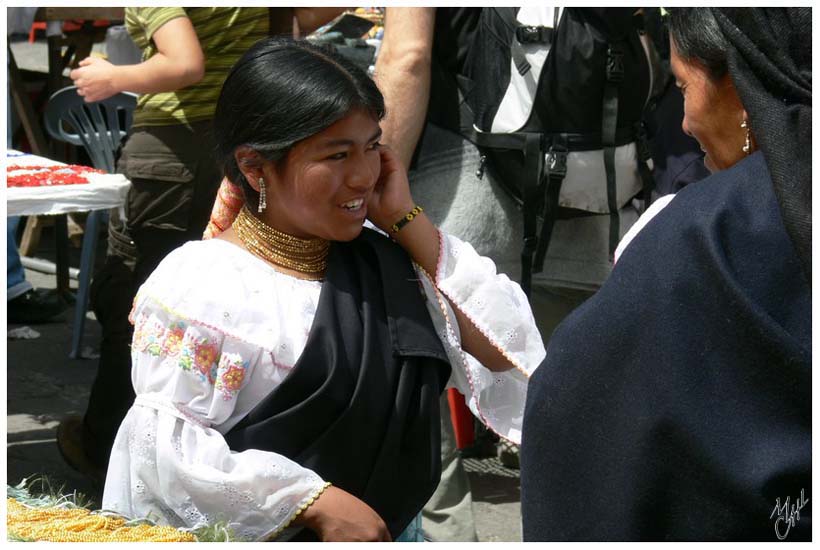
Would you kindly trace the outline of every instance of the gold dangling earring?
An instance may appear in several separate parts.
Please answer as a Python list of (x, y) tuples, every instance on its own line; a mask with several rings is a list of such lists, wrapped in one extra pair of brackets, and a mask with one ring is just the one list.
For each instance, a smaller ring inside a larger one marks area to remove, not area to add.
[(258, 213), (262, 213), (266, 207), (266, 200), (264, 183), (264, 179), (260, 176), (258, 183), (260, 189), (259, 194)]
[(747, 155), (749, 155), (751, 151), (751, 143), (750, 130), (746, 119), (744, 119), (741, 124), (741, 128), (745, 129), (746, 131), (745, 139), (745, 143), (743, 147), (742, 146), (742, 151)]

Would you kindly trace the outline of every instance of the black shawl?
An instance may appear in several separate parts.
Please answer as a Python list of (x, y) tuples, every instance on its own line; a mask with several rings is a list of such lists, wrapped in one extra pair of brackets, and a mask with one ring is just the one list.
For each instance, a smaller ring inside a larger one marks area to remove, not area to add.
[[(327, 272), (305, 350), (286, 379), (224, 437), (232, 450), (258, 449), (282, 454), (366, 502), (382, 517), (395, 539), (427, 502), (440, 480), (440, 440), (439, 399), (450, 374), (448, 359), (433, 326), (417, 276), (406, 253), (392, 241), (366, 228), (360, 237), (349, 243), (334, 243), (331, 247)], [(312, 533), (305, 529), (300, 540), (316, 540)]]
[[(786, 531), (786, 523), (770, 517), (778, 500), (796, 505), (803, 489), (806, 500), (811, 498), (811, 295), (795, 246), (785, 231), (764, 158), (759, 151), (726, 170), (684, 188), (630, 244), (600, 291), (565, 319), (550, 340), (545, 361), (530, 380), (524, 420), (521, 460), (523, 540), (775, 540)], [(808, 540), (811, 536), (811, 501), (788, 532), (787, 540)]]

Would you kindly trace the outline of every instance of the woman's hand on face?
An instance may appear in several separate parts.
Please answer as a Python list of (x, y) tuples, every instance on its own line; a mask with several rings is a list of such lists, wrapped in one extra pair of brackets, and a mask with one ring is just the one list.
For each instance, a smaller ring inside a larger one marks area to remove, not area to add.
[(383, 144), (379, 149), (381, 161), (381, 169), (380, 176), (371, 195), (368, 205), (368, 217), (372, 223), (389, 234), (390, 227), (409, 212), (415, 205), (410, 192), (407, 171), (396, 153)]
[(297, 522), (313, 530), (323, 542), (392, 542), (391, 537), (386, 525), (379, 515), (363, 501), (341, 489), (330, 485), (312, 505), (301, 514)]
[(79, 62), (79, 68), (75, 69), (70, 72), (70, 77), (78, 89), (78, 94), (84, 98), (86, 102), (94, 102), (103, 100), (120, 92), (115, 86), (113, 80), (113, 74), (115, 70), (115, 66), (105, 60), (95, 57), (88, 57)]

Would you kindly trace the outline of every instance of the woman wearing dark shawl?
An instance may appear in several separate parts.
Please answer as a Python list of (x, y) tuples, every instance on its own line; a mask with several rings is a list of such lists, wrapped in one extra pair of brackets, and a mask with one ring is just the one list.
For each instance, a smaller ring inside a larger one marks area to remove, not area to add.
[(699, 141), (713, 175), (682, 190), (650, 219), (622, 252), (612, 273), (599, 292), (564, 321), (551, 338), (546, 359), (529, 383), (521, 455), (523, 540), (811, 540), (811, 8), (672, 9), (670, 20), (673, 71), (685, 98), (684, 130)]

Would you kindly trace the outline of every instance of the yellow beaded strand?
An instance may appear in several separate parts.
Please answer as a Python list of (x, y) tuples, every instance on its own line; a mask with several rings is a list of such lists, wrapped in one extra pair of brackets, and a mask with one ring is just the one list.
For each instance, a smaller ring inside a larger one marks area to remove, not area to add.
[(61, 508), (57, 507), (35, 508), (24, 506), (12, 498), (7, 498), (7, 533), (23, 538), (39, 541), (62, 542), (195, 542), (196, 538), (191, 534), (172, 527), (142, 524), (127, 527), (123, 518), (94, 513), (82, 508)]

